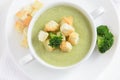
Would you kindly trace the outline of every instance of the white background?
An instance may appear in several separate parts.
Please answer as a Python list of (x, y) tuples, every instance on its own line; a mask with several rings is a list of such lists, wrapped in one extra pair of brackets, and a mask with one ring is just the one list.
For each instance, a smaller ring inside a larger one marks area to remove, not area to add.
[[(4, 43), (0, 43), (1, 46), (2, 44), (2, 47), (0, 47), (1, 51), (0, 52), (0, 80), (31, 80), (23, 74), (14, 63), (10, 57), (12, 55), (7, 54), (8, 52), (4, 49), (5, 45)], [(119, 44), (119, 49), (118, 49), (117, 53), (116, 53), (112, 62), (108, 68), (98, 77), (98, 80), (120, 80), (120, 50), (118, 50), (120, 49), (120, 45)], [(1, 39), (0, 37), (0, 42), (6, 39), (4, 37), (3, 33), (4, 35), (5, 20), (6, 19), (7, 11), (9, 8), (9, 7), (13, 0), (0, 0), (0, 35)], [(120, 0), (113, 0), (116, 8), (117, 8), (117, 9), (120, 15)], [(120, 17), (119, 15), (118, 17)]]

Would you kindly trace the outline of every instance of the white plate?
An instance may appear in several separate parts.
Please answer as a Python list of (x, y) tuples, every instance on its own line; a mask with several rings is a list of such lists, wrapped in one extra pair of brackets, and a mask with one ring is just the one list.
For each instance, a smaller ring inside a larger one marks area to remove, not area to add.
[[(35, 0), (15, 0), (11, 6), (9, 10), (8, 15), (6, 26), (6, 34), (8, 42), (9, 43), (7, 43), (11, 52), (11, 56), (12, 55), (15, 62), (25, 74), (33, 80), (80, 80), (95, 80), (106, 68), (110, 63), (112, 60), (112, 58), (115, 53), (116, 49), (118, 46), (119, 33), (119, 23), (118, 19), (117, 14), (110, 0), (70, 0), (71, 3), (72, 2), (82, 6), (84, 9), (90, 13), (95, 9), (98, 7), (102, 7), (101, 6), (105, 8), (105, 14), (102, 15), (102, 16), (95, 20), (96, 24), (97, 25), (104, 24), (108, 25), (110, 29), (113, 33), (115, 37), (115, 41), (113, 47), (105, 54), (100, 54), (95, 48), (95, 50), (91, 57), (85, 62), (77, 67), (71, 68), (72, 69), (62, 70), (56, 70), (49, 68), (46, 67), (40, 64), (35, 60), (30, 63), (26, 65), (20, 65), (19, 62), (20, 59), (27, 54), (30, 53), (29, 49), (25, 49), (20, 46), (21, 36), (15, 29), (14, 27), (15, 19), (15, 13), (19, 10), (26, 5), (27, 5), (33, 2)], [(60, 1), (62, 0), (49, 0), (51, 1), (45, 0), (41, 0), (44, 4), (45, 5), (49, 4), (51, 2)], [(63, 0), (65, 1), (69, 1), (69, 0)]]

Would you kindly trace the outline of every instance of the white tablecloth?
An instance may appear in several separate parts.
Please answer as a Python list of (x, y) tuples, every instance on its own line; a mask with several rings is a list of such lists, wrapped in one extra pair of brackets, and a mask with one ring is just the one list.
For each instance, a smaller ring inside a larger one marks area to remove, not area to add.
[[(0, 47), (1, 51), (0, 52), (0, 80), (31, 80), (23, 74), (14, 63), (11, 58), (7, 51), (4, 49), (5, 45), (4, 43), (0, 43), (0, 45), (2, 45), (4, 46)], [(120, 50), (118, 50), (116, 55), (115, 55), (113, 60), (109, 67), (104, 71), (102, 75), (101, 74), (99, 78), (97, 79), (99, 80), (120, 80), (120, 53), (119, 55), (120, 51)], [(0, 42), (4, 40), (5, 40), (5, 38), (3, 34), (4, 32), (4, 30), (2, 30), (2, 27), (5, 27), (5, 22), (7, 11), (10, 5), (10, 3), (14, 0), (0, 0), (0, 37), (3, 37), (1, 38), (0, 38)], [(117, 9), (119, 10), (118, 12), (120, 13), (120, 0), (114, 0), (114, 4), (115, 4)]]

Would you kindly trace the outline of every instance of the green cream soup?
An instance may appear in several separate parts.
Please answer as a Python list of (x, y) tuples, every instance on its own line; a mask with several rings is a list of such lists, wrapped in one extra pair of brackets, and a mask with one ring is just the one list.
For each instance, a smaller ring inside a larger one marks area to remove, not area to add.
[[(91, 26), (88, 20), (81, 12), (74, 8), (66, 6), (60, 5), (62, 6), (57, 6), (49, 9), (42, 13), (37, 20), (34, 25), (32, 32), (32, 44), (38, 56), (42, 59), (47, 63), (52, 65), (61, 67), (64, 66), (69, 66), (74, 64), (78, 62), (84, 58), (88, 52), (90, 48), (92, 39), (92, 35)], [(77, 45), (73, 46), (72, 50), (69, 52), (62, 52), (61, 50), (57, 49), (51, 52), (47, 51), (44, 46), (43, 43), (38, 40), (38, 35), (39, 31), (44, 29), (46, 23), (52, 20), (53, 20), (59, 23), (64, 16), (72, 16), (73, 18), (73, 25), (75, 29), (75, 30), (79, 35), (80, 39)]]

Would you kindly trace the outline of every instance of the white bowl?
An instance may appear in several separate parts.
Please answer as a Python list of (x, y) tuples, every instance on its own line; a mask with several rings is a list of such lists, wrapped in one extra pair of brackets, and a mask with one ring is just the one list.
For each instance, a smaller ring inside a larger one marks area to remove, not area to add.
[[(33, 18), (29, 26), (28, 32), (27, 36), (28, 34), (28, 43), (31, 53), (38, 62), (41, 63), (46, 66), (54, 69), (66, 69), (71, 67), (76, 66), (80, 64), (89, 58), (93, 51), (95, 47), (96, 43), (97, 35), (96, 28), (94, 24), (94, 21), (90, 13), (89, 15), (83, 8), (78, 5), (68, 2), (56, 2), (48, 5), (45, 5), (44, 7), (39, 10)], [(90, 48), (88, 52), (84, 58), (77, 63), (73, 65), (69, 66), (61, 67), (55, 66), (47, 63), (42, 59), (39, 57), (38, 56), (35, 51), (32, 45), (32, 38), (31, 40), (32, 30), (34, 25), (36, 21), (41, 14), (48, 9), (59, 5), (63, 5), (68, 6), (75, 8), (84, 14), (89, 21), (91, 25), (92, 35), (92, 40)]]

